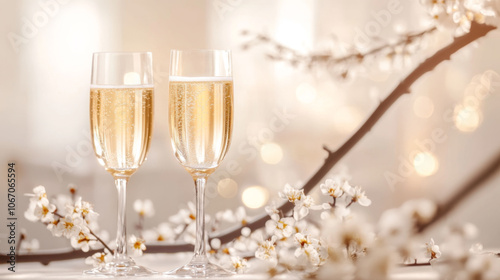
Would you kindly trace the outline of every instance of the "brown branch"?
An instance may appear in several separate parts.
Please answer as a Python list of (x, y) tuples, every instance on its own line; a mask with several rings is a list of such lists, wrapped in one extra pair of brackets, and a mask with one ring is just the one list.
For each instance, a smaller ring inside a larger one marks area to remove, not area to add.
[(436, 222), (448, 214), (452, 210), (460, 204), (466, 198), (470, 197), (470, 194), (477, 189), (487, 181), (490, 177), (496, 173), (500, 166), (500, 151), (484, 168), (461, 187), (446, 202), (439, 205), (436, 215), (428, 222), (418, 226), (418, 232), (423, 232)]
[[(104, 250), (102, 249), (89, 250), (88, 252), (84, 252), (80, 250), (66, 249), (64, 250), (52, 250), (46, 253), (37, 253), (21, 255), (16, 255), (16, 262), (20, 263), (23, 262), (39, 262), (47, 266), (50, 262), (65, 260), (81, 258), (87, 257)], [(147, 245), (146, 243), (147, 247), (147, 253), (162, 253), (169, 252), (167, 253), (184, 252), (191, 251), (195, 248), (190, 244), (176, 244), (160, 245), (156, 244), (152, 245)], [(3, 254), (0, 257), (0, 262), (4, 263), (8, 261), (7, 255)]]
[[(455, 38), (453, 42), (440, 50), (423, 62), (417, 67), (404, 79), (400, 83), (380, 104), (360, 128), (339, 148), (335, 151), (331, 152), (327, 149), (328, 155), (323, 164), (309, 180), (305, 184), (303, 187), (305, 194), (309, 193), (336, 164), (370, 131), (385, 113), (400, 97), (409, 92), (411, 85), (418, 79), (426, 73), (432, 70), (443, 61), (449, 60), (451, 55), (470, 43), (484, 36), (488, 33), (497, 28), (493, 26), (472, 22), (470, 32), (460, 37)], [(54, 261), (85, 257), (100, 251), (98, 250), (93, 250), (86, 253), (79, 251), (75, 251), (60, 253), (55, 253), (23, 255), (16, 256), (18, 262), (40, 262), (44, 264)], [(189, 244), (171, 244), (167, 245), (147, 245), (147, 253), (173, 253), (193, 250), (193, 246)], [(210, 238), (219, 238), (223, 244), (229, 242), (240, 236), (242, 226), (236, 226)], [(269, 218), (267, 215), (262, 215), (253, 221), (246, 224), (245, 226), (253, 230), (263, 227)], [(293, 209), (293, 204), (285, 202), (278, 209), (286, 213)], [(0, 262), (4, 262), (8, 260), (5, 255), (0, 255)], [(456, 195), (463, 196), (463, 191)], [(469, 186), (469, 188), (477, 188), (477, 186)], [(479, 179), (477, 183), (483, 183)], [(449, 204), (449, 202), (442, 205)]]
[[(484, 36), (488, 33), (497, 28), (493, 26), (472, 22), (470, 32), (462, 36), (455, 38), (453, 42), (440, 50), (423, 62), (417, 67), (403, 80), (399, 84), (380, 104), (360, 128), (339, 148), (335, 152), (329, 153), (324, 163), (316, 172), (305, 184), (303, 188), (306, 194), (313, 189), (330, 170), (373, 128), (378, 121), (395, 102), (400, 97), (409, 92), (410, 87), (415, 81), (426, 73), (434, 69), (437, 65), (446, 60), (449, 60), (451, 55), (470, 43)], [(226, 231), (225, 233), (215, 236), (220, 239), (223, 243), (229, 242), (240, 235), (241, 227), (237, 227)], [(268, 219), (268, 215), (263, 215), (252, 222), (248, 223), (246, 226), (254, 230), (263, 227)], [(277, 209), (287, 212), (293, 208), (293, 204), (289, 203), (285, 203)]]

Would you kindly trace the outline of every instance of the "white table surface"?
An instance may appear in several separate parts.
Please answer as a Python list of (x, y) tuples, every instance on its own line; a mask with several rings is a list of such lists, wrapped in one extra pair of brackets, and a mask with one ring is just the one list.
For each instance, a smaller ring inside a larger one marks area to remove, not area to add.
[[(92, 268), (85, 264), (83, 259), (70, 260), (54, 262), (46, 266), (39, 263), (16, 263), (16, 272), (11, 272), (6, 269), (10, 266), (4, 264), (0, 265), (0, 279), (10, 279), (8, 280), (23, 279), (52, 280), (73, 279), (102, 279), (97, 277), (88, 277), (82, 275), (82, 271)], [(178, 254), (147, 254), (140, 258), (136, 258), (136, 262), (139, 264), (160, 272), (168, 271), (188, 262), (191, 256), (191, 253), (180, 253)], [(438, 274), (429, 266), (421, 266), (419, 267), (402, 267), (396, 268), (391, 275), (390, 280), (416, 280), (439, 279)], [(243, 274), (223, 279), (269, 279), (266, 274), (259, 275), (251, 274)], [(154, 276), (147, 279), (169, 279), (164, 276)], [(277, 279), (290, 279), (290, 275), (274, 278)], [(145, 277), (129, 277), (129, 279), (146, 279)], [(121, 277), (118, 279), (127, 279), (127, 277)]]

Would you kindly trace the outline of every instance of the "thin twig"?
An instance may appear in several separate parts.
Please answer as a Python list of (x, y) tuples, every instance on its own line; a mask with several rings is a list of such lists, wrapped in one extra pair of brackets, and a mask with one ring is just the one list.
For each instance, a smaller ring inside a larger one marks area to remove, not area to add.
[(190, 224), (185, 224), (185, 225), (181, 231), (175, 236), (174, 240), (176, 240), (177, 241), (187, 229)]
[(109, 249), (109, 252), (113, 252), (113, 250), (99, 237), (89, 228), (90, 234), (94, 236), (108, 251)]
[(355, 201), (356, 200), (351, 200), (347, 205), (345, 208), (349, 208)]
[(415, 262), (413, 263), (405, 264), (401, 264), (398, 266), (405, 267), (412, 267), (425, 266), (429, 266), (431, 265), (430, 262), (426, 262), (422, 263)]
[[(438, 29), (434, 26), (420, 32), (407, 34), (401, 37), (397, 42), (384, 44), (365, 52), (354, 51), (342, 56), (335, 56), (335, 54), (331, 52), (325, 52), (306, 54), (301, 54), (296, 50), (277, 42), (268, 36), (263, 34), (255, 34), (253, 40), (243, 45), (244, 49), (263, 43), (272, 45), (276, 52), (266, 55), (271, 59), (281, 61), (287, 61), (294, 66), (301, 64), (311, 68), (314, 64), (323, 63), (327, 65), (332, 65), (350, 62), (362, 63), (366, 57), (377, 55), (386, 50), (391, 50), (388, 55), (395, 55), (395, 49), (399, 46), (405, 47), (428, 34), (430, 34)], [(245, 30), (245, 34), (249, 34), (249, 32)]]

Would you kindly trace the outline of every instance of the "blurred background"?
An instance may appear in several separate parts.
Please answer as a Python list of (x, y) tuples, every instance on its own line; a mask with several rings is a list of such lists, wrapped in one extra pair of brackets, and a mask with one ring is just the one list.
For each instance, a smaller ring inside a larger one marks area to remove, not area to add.
[[(154, 60), (155, 78), (154, 134), (147, 161), (130, 179), (128, 191), (128, 222), (130, 233), (137, 218), (132, 206), (133, 200), (149, 198), (154, 202), (156, 215), (146, 220), (146, 228), (164, 221), (194, 199), (194, 188), (190, 176), (175, 159), (170, 144), (167, 120), (169, 49), (202, 48), (231, 49), (233, 53), (235, 96), (235, 118), (232, 144), (222, 164), (209, 181), (207, 196), (209, 213), (243, 205), (250, 216), (263, 213), (265, 205), (276, 199), (284, 184), (301, 185), (320, 167), (326, 156), (323, 144), (333, 150), (343, 143), (363, 122), (389, 92), (423, 59), (451, 41), (450, 32), (440, 31), (427, 37), (419, 51), (405, 58), (405, 65), (388, 65), (381, 62), (357, 68), (344, 82), (325, 71), (313, 71), (270, 60), (266, 55), (271, 51), (269, 47), (259, 46), (244, 50), (241, 46), (254, 38), (241, 31), (267, 35), (300, 53), (329, 50), (345, 51), (368, 28), (375, 28), (364, 47), (368, 49), (379, 40), (395, 40), (398, 33), (422, 31), (432, 23), (425, 10), (418, 1), (318, 1), (295, 0), (263, 1), (212, 0), (206, 1), (115, 0), (1, 1), (0, 17), (0, 86), (1, 148), (0, 161), (3, 165), (0, 219), (6, 221), (7, 162), (16, 162), (19, 227), (26, 229), (28, 239), (39, 238), (41, 249), (69, 247), (66, 239), (52, 237), (42, 224), (29, 222), (22, 217), (30, 199), (22, 195), (38, 185), (45, 186), (49, 195), (68, 193), (67, 185), (71, 183), (78, 185), (78, 194), (92, 203), (100, 215), (99, 224), (114, 236), (116, 216), (116, 192), (112, 178), (98, 163), (93, 153), (89, 129), (89, 87), (92, 53), (99, 51), (152, 51)], [(499, 32), (495, 31), (484, 38), (468, 46), (424, 76), (387, 113), (374, 128), (330, 173), (349, 173), (352, 184), (362, 186), (374, 203), (368, 208), (358, 209), (375, 223), (385, 209), (398, 206), (408, 199), (423, 197), (444, 201), (500, 151), (498, 126), (500, 121), (500, 67), (498, 60)], [(477, 225), (480, 231), (479, 238), (486, 247), (499, 247), (500, 224), (497, 218), (500, 177), (496, 174), (443, 222), (469, 221)], [(491, 77), (483, 98), (468, 107), (480, 77)], [(392, 13), (388, 22), (377, 21), (377, 14), (386, 9), (395, 4), (400, 12)], [(0, 250), (6, 251), (6, 232), (2, 226)], [(318, 188), (312, 194), (318, 202), (322, 199)], [(436, 234), (440, 228), (438, 224), (429, 234)], [(432, 140), (438, 134), (439, 141)]]

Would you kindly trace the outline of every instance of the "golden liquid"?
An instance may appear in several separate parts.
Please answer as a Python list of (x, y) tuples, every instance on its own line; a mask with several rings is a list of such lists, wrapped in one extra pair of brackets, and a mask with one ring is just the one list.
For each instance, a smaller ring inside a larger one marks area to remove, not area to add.
[(212, 173), (224, 157), (229, 146), (232, 131), (233, 111), (233, 84), (231, 80), (225, 81), (169, 81), (169, 124), (171, 140), (175, 155), (182, 165), (193, 175), (208, 174)]
[(104, 166), (106, 170), (116, 177), (124, 177), (129, 176), (137, 170), (144, 160), (148, 151), (152, 133), (153, 107), (153, 88), (92, 88), (90, 94), (90, 110), (92, 135), (94, 150), (100, 164)]

